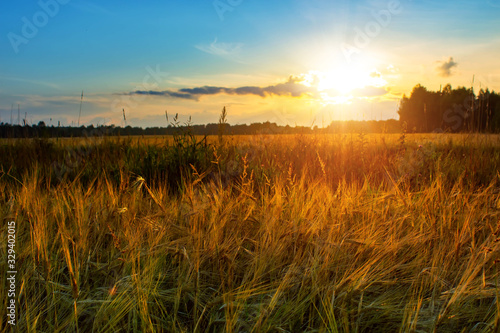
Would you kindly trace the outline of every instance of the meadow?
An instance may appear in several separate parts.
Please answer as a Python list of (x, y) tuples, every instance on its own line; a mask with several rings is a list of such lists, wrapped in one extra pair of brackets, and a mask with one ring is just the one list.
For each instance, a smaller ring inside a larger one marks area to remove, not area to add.
[[(3, 140), (0, 144), (0, 194), (2, 267), (6, 264), (7, 221), (16, 221), (17, 321), (15, 329), (21, 332), (418, 332), (494, 332), (500, 330), (500, 136), (464, 134), (372, 134), (274, 135), (197, 137), (184, 130), (170, 138), (94, 137), (83, 139), (31, 139)], [(0, 307), (7, 307), (6, 289), (0, 288)], [(0, 319), (1, 331), (9, 329), (5, 314)], [(1, 268), (2, 281), (7, 281), (7, 268)]]

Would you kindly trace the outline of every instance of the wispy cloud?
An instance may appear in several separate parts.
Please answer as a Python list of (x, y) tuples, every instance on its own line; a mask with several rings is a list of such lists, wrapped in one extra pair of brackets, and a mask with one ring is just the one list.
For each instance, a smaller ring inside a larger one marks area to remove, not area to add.
[(21, 78), (13, 77), (0, 77), (1, 80), (17, 81), (18, 82), (27, 83), (35, 85), (44, 86), (55, 89), (60, 90), (61, 88), (60, 86), (52, 82), (35, 80)]
[(195, 45), (195, 48), (209, 54), (213, 55), (226, 57), (229, 56), (234, 56), (240, 53), (244, 43), (231, 43), (217, 42), (216, 38), (212, 43), (208, 44), (201, 44)]
[(451, 71), (453, 68), (458, 66), (458, 62), (457, 64), (453, 59), (453, 57), (449, 57), (449, 59), (445, 61), (438, 61), (438, 65), (436, 69), (439, 75), (443, 77), (448, 77), (452, 75)]

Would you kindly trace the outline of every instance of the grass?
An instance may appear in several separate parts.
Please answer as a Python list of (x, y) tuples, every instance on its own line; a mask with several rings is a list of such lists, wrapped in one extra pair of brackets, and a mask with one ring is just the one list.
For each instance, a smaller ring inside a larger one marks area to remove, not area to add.
[[(18, 316), (17, 330), (29, 332), (106, 332), (129, 331), (223, 332), (487, 332), (499, 331), (500, 189), (500, 138), (495, 135), (368, 135), (356, 134), (232, 137), (225, 135), (205, 139), (182, 133), (166, 142), (144, 143), (125, 138), (96, 138), (85, 141), (23, 140), (4, 142), (0, 147), (2, 173), (0, 179), (0, 207), (3, 218), (2, 235), (7, 235), (7, 221), (17, 221), (16, 253)], [(0, 289), (2, 308), (7, 306), (6, 289)], [(7, 330), (6, 316), (0, 317), (0, 328)], [(5, 282), (5, 268), (0, 273)]]

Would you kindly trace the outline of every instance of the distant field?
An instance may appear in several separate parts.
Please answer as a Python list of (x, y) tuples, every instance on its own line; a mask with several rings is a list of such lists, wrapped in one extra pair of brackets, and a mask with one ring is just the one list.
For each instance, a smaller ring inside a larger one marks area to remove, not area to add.
[[(449, 142), (450, 140), (454, 143), (460, 144), (482, 144), (486, 143), (500, 146), (500, 134), (453, 134), (431, 133), (423, 133), (421, 134), (407, 134), (405, 139), (409, 142), (432, 142), (436, 144)], [(110, 136), (100, 135), (98, 131), (94, 134), (87, 137), (61, 138), (52, 138), (44, 139), (55, 144), (59, 143), (64, 144), (80, 144), (99, 143), (104, 140), (108, 140), (120, 142), (125, 142), (133, 144), (147, 144), (162, 145), (173, 140), (173, 136), (169, 135), (124, 136)], [(293, 134), (283, 134), (275, 135), (271, 134), (253, 135), (224, 135), (225, 141), (232, 143), (232, 142), (253, 141), (257, 138), (267, 138), (294, 139), (300, 137), (317, 138), (323, 140), (343, 140), (352, 138), (354, 141), (361, 133), (351, 133), (327, 134), (305, 134), (301, 135)], [(389, 142), (396, 142), (401, 136), (401, 134), (388, 133), (382, 134), (370, 134), (361, 134), (367, 139), (371, 141), (381, 141), (383, 139)], [(17, 142), (27, 142), (41, 140), (39, 139), (27, 138), (29, 139), (0, 139), (0, 144), (13, 144)], [(207, 135), (208, 142), (213, 143), (218, 140), (218, 135)], [(195, 135), (193, 137), (200, 141), (206, 137), (202, 135)]]
[[(500, 330), (500, 136), (459, 134), (371, 134), (212, 136), (204, 140), (186, 133), (170, 137), (100, 137), (65, 139), (24, 139), (0, 141), (0, 209), (2, 213), (2, 260), (6, 262), (8, 220), (16, 223), (17, 330), (22, 331), (114, 332), (119, 331), (246, 332), (492, 332)], [(0, 288), (2, 307), (7, 308), (7, 289)], [(7, 326), (5, 315), (0, 321), (2, 331)], [(5, 268), (1, 273), (4, 282), (8, 278)]]

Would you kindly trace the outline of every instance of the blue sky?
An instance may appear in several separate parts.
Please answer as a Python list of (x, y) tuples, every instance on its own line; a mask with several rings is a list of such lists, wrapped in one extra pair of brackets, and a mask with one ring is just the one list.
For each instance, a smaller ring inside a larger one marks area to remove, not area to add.
[[(181, 120), (191, 116), (195, 123), (215, 122), (222, 107), (227, 105), (230, 124), (269, 121), (292, 125), (324, 124), (336, 119), (380, 119), (395, 118), (399, 98), (418, 83), (437, 90), (443, 84), (470, 85), (474, 74), (476, 91), (482, 86), (500, 91), (500, 74), (497, 58), (500, 53), (500, 1), (490, 0), (467, 1), (383, 0), (363, 1), (283, 0), (150, 1), (145, 2), (68, 0), (22, 1), (0, 3), (0, 121), (9, 122), (12, 105), (28, 115), (28, 122), (75, 124), (78, 120), (81, 90), (84, 94), (81, 123), (125, 125), (121, 111), (125, 108), (128, 126), (165, 126), (164, 111), (181, 114)], [(215, 89), (198, 90), (206, 85)]]

